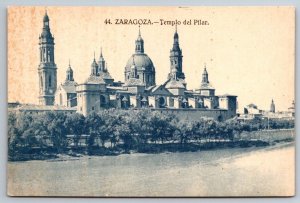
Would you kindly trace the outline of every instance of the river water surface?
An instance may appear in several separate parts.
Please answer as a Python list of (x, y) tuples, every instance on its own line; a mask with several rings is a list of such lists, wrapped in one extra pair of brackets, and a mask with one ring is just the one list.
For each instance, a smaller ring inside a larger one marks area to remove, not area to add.
[(50, 196), (256, 196), (265, 195), (269, 196), (288, 195), (293, 195), (295, 182), (294, 165), (294, 144), (281, 144), (276, 146), (261, 148), (245, 148), (225, 149), (196, 152), (152, 154), (129, 154), (117, 156), (85, 156), (76, 160), (58, 161), (42, 161), (8, 162), (8, 194), (21, 196), (25, 195)]

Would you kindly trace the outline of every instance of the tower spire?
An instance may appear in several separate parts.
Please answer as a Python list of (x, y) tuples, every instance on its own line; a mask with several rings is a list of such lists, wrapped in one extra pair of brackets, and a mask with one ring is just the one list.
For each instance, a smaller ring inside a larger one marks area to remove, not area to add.
[(181, 79), (185, 79), (185, 76), (182, 70), (182, 52), (179, 45), (179, 36), (177, 30), (177, 23), (175, 26), (175, 30), (173, 38), (173, 45), (171, 50), (170, 51), (170, 71), (168, 75), (168, 79), (169, 79), (175, 76), (173, 75), (176, 74), (176, 77), (174, 78)]
[(144, 53), (144, 42), (141, 36), (140, 26), (139, 24), (138, 37), (136, 41), (135, 42), (135, 46), (136, 44), (135, 48), (135, 52), (138, 53)]
[(106, 67), (105, 69), (106, 64), (104, 59), (102, 51), (102, 47), (101, 46), (100, 53), (100, 57), (98, 63), (99, 68), (99, 72), (105, 72), (105, 71)]
[(97, 76), (98, 74), (98, 64), (96, 63), (95, 56), (95, 50), (94, 52), (94, 57), (91, 67), (91, 75)]
[(66, 76), (66, 81), (74, 81), (73, 75), (73, 71), (70, 64), (70, 58), (69, 61), (69, 65), (66, 72), (67, 73)]
[(206, 67), (206, 63), (204, 63), (204, 70), (202, 76), (202, 84), (206, 84), (209, 83), (208, 77), (208, 73)]
[(139, 31), (138, 36), (141, 37), (140, 25), (137, 27), (139, 27)]
[(271, 101), (270, 112), (275, 113), (275, 106), (273, 98)]

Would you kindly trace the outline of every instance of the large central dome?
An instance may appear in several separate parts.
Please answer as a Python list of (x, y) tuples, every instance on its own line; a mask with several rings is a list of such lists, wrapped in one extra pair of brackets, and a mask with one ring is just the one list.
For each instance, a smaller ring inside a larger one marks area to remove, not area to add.
[(147, 54), (134, 54), (128, 59), (125, 69), (126, 67), (126, 71), (130, 71), (131, 68), (134, 64), (139, 72), (140, 69), (140, 71), (143, 70), (148, 72), (149, 71), (155, 71), (152, 60), (149, 58)]
[(137, 39), (135, 42), (135, 53), (129, 58), (125, 67), (125, 83), (131, 79), (137, 79), (143, 82), (141, 83), (146, 86), (146, 87), (155, 85), (155, 68), (152, 61), (148, 56), (148, 55), (144, 53), (144, 43), (139, 30), (139, 34)]

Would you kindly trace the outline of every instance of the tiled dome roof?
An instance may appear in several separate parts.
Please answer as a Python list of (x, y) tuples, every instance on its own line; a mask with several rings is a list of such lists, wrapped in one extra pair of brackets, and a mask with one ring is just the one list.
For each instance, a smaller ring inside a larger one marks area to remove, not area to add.
[(133, 54), (129, 59), (127, 62), (126, 68), (125, 66), (126, 71), (130, 71), (131, 68), (134, 64), (137, 68), (137, 70), (154, 71), (155, 71), (155, 69), (152, 61), (148, 56), (148, 55), (143, 53), (139, 53), (137, 54)]

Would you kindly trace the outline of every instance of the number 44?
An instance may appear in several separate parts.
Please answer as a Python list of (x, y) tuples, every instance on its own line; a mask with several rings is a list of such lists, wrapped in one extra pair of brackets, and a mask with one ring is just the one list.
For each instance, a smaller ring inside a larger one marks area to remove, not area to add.
[(112, 24), (110, 21), (110, 19), (105, 19), (104, 23), (107, 24)]

